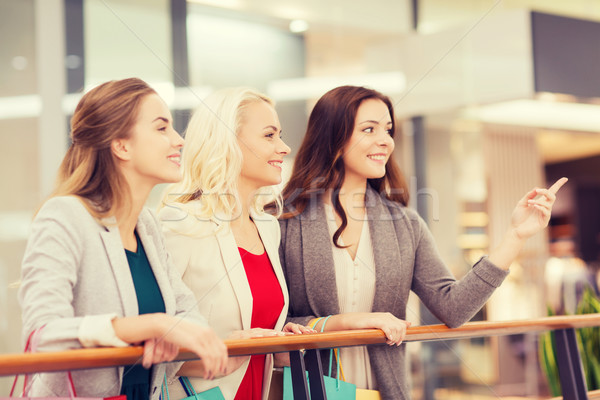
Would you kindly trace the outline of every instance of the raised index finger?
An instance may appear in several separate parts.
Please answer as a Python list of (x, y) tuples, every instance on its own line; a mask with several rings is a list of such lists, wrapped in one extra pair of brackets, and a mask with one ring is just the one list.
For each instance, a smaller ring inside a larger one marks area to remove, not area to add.
[(561, 187), (568, 181), (568, 178), (564, 177), (562, 177), (553, 184), (548, 190), (554, 194), (556, 194)]

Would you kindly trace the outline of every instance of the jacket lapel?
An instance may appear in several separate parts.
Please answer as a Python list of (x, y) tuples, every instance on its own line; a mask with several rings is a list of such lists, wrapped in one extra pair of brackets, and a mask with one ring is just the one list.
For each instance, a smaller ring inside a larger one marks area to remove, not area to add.
[(275, 243), (275, 241), (270, 238), (270, 226), (275, 226), (276, 229), (278, 224), (276, 221), (269, 221), (264, 225), (260, 218), (255, 218), (254, 221), (270, 261), (273, 267), (276, 276), (283, 294), (284, 302), (284, 306), (276, 323), (275, 327), (276, 331), (282, 329), (286, 319), (289, 302), (289, 296), (285, 279), (281, 266), (278, 249), (279, 243)]
[(402, 263), (399, 242), (402, 238), (397, 238), (394, 222), (394, 218), (398, 219), (399, 215), (392, 215), (379, 194), (369, 187), (366, 194), (366, 204), (367, 216), (374, 255), (376, 280), (375, 293), (372, 310), (374, 312), (382, 312), (392, 310), (397, 298), (389, 298), (381, 295), (384, 293), (395, 293), (397, 289), (390, 287), (393, 282), (399, 282), (403, 279), (401, 268)]
[(105, 228), (100, 233), (115, 279), (120, 295), (124, 312), (124, 316), (134, 316), (139, 314), (137, 299), (133, 281), (120, 235), (118, 227), (114, 220), (105, 222)]
[(320, 201), (312, 202), (299, 217), (302, 242), (302, 254), (304, 270), (304, 275), (308, 300), (312, 310), (319, 316), (339, 314), (339, 306), (332, 249), (332, 241), (330, 237), (323, 203)]
[(252, 296), (248, 281), (240, 254), (232, 232), (227, 226), (220, 231), (216, 235), (227, 276), (228, 276), (236, 297), (241, 314), (242, 324), (242, 329), (250, 329), (251, 325), (252, 305)]
[[(156, 243), (159, 241), (154, 239), (153, 234), (159, 234), (151, 229), (151, 225), (146, 222), (141, 214), (136, 227), (136, 228), (151, 267), (160, 290), (165, 306), (165, 310), (167, 314), (175, 314), (176, 310), (175, 297), (173, 291), (167, 272), (164, 267), (165, 263), (162, 262), (157, 252)], [(142, 211), (143, 213), (148, 211)]]

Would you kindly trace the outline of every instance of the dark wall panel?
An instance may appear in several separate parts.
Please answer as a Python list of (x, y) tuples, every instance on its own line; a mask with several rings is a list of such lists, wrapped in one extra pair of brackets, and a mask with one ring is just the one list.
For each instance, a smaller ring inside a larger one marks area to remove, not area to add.
[(577, 248), (578, 255), (587, 263), (595, 263), (600, 261), (600, 173), (600, 155), (586, 158), (546, 165), (546, 175), (549, 182), (564, 176), (569, 178), (568, 185), (572, 186), (574, 190), (573, 210), (566, 217), (567, 222), (574, 224), (574, 238)]
[(77, 93), (83, 90), (85, 83), (85, 62), (84, 29), (83, 0), (65, 0), (65, 26), (66, 48), (67, 93)]
[(600, 97), (600, 42), (600, 23), (596, 22), (570, 18), (554, 15), (532, 12), (532, 33), (534, 64), (535, 90), (539, 92), (549, 92), (570, 94), (581, 97)]

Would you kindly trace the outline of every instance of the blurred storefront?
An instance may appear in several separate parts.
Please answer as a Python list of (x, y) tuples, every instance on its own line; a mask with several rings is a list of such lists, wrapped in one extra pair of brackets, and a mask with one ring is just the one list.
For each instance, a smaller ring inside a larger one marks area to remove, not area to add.
[[(0, 127), (3, 137), (1, 179), (5, 194), (0, 200), (0, 292), (0, 353), (20, 352), (20, 316), (15, 287), (32, 214), (53, 186), (54, 174), (68, 144), (68, 119), (81, 92), (107, 80), (137, 76), (151, 83), (170, 105), (176, 117), (176, 128), (182, 133), (192, 110), (214, 89), (236, 85), (254, 86), (275, 98), (285, 137), (293, 152), (283, 167), (289, 172), (313, 103), (324, 92), (343, 83), (370, 86), (393, 97), (399, 125), (396, 155), (410, 184), (413, 205), (428, 222), (444, 259), (459, 278), (482, 255), (498, 243), (518, 199), (531, 187), (547, 185), (563, 175), (571, 179), (558, 200), (549, 231), (530, 239), (507, 280), (476, 318), (493, 320), (544, 317), (548, 303), (561, 310), (571, 310), (577, 299), (579, 281), (595, 283), (600, 244), (600, 76), (596, 72), (600, 63), (600, 3), (593, 0), (560, 1), (418, 0), (327, 1), (219, 0), (0, 0), (2, 44), (0, 51)], [(537, 336), (522, 336), (409, 345), (415, 399), (541, 397), (549, 394), (537, 360)], [(407, 312), (413, 323), (435, 323), (415, 298)], [(0, 377), (0, 392), (7, 393), (9, 379)], [(158, 200), (159, 187), (150, 205)]]

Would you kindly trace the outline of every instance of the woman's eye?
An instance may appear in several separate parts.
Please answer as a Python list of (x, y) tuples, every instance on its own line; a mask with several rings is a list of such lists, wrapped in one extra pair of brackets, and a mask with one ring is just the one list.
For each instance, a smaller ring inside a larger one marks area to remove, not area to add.
[(164, 131), (162, 132), (166, 131), (166, 127), (162, 127), (157, 130), (162, 131)]
[(273, 133), (268, 133), (264, 136), (268, 138), (272, 138), (276, 135)]
[(367, 133), (371, 133), (375, 130), (374, 129), (373, 127), (370, 127), (363, 129), (363, 132)]
[(387, 129), (386, 132), (389, 133), (387, 134), (391, 136), (393, 133), (393, 129)]

